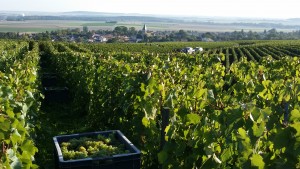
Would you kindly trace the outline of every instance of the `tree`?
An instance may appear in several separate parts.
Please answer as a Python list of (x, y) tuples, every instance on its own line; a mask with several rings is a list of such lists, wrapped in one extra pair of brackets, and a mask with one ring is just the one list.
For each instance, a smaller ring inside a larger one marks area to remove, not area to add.
[(87, 26), (83, 26), (83, 32), (86, 33), (88, 32), (88, 27)]
[(136, 27), (130, 27), (128, 31), (128, 36), (132, 36), (137, 34), (137, 32), (135, 28)]
[(215, 35), (214, 34), (210, 32), (207, 32), (203, 34), (202, 37), (202, 38), (206, 38), (215, 39)]
[(141, 39), (143, 39), (143, 32), (141, 30), (137, 32), (136, 38)]
[(179, 33), (178, 31), (177, 35), (180, 40), (187, 38), (187, 33), (183, 30), (179, 30)]
[(126, 35), (128, 31), (128, 28), (124, 26), (119, 26), (115, 27), (113, 32), (117, 35)]
[(278, 35), (277, 31), (274, 27), (273, 29), (269, 30), (267, 35), (267, 39), (271, 40), (272, 39), (277, 39)]
[(76, 41), (80, 43), (80, 42), (84, 42), (84, 38), (82, 37), (78, 37)]

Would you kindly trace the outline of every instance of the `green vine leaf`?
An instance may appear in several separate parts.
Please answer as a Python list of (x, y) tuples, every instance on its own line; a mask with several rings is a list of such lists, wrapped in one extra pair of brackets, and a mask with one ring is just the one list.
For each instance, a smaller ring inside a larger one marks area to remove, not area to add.
[(150, 125), (150, 121), (145, 117), (143, 117), (142, 122), (142, 123), (147, 129)]
[(290, 117), (290, 121), (293, 122), (299, 122), (300, 120), (300, 114), (299, 110), (295, 109), (293, 110), (292, 110), (290, 114), (291, 114)]
[(265, 129), (265, 123), (263, 122), (259, 123), (258, 125), (258, 123), (254, 123), (252, 128), (253, 132), (253, 135), (257, 137), (259, 137), (264, 133)]
[(167, 152), (163, 151), (162, 151), (158, 153), (158, 160), (160, 164), (162, 164), (167, 160), (168, 156)]
[(251, 158), (250, 157), (251, 161), (251, 166), (253, 167), (257, 167), (259, 169), (264, 169), (265, 165), (265, 164), (262, 157), (258, 154), (253, 154)]
[(186, 125), (194, 124), (198, 124), (199, 123), (201, 118), (200, 117), (199, 115), (195, 114), (187, 114), (186, 116), (187, 120)]
[(13, 133), (11, 135), (11, 140), (13, 144), (15, 144), (21, 140), (21, 136), (18, 131), (17, 129), (14, 129)]

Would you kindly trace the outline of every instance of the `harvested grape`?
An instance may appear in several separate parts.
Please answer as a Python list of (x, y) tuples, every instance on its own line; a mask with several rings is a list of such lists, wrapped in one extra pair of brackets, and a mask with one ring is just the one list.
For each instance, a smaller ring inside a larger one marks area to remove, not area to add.
[(73, 160), (86, 158), (107, 157), (112, 156), (118, 154), (126, 154), (130, 151), (125, 149), (125, 145), (116, 139), (114, 134), (111, 134), (107, 137), (104, 136), (100, 134), (95, 137), (81, 137), (77, 139), (75, 138), (71, 139), (67, 142), (62, 142), (60, 145), (62, 152), (64, 160)]

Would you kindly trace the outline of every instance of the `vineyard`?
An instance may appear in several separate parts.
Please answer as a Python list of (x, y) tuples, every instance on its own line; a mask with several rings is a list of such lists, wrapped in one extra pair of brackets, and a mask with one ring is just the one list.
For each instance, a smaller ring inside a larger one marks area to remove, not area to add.
[(37, 168), (38, 166), (33, 163), (34, 156), (38, 150), (35, 146), (33, 139), (35, 124), (37, 124), (36, 117), (36, 113), (39, 109), (40, 105), (40, 99), (39, 82), (37, 77), (39, 60), (38, 45), (36, 44), (24, 42), (16, 42), (6, 41), (1, 43), (0, 52), (1, 50), (0, 61), (0, 137), (1, 144), (0, 157), (1, 159), (0, 164), (0, 168)]
[[(142, 151), (142, 168), (293, 168), (300, 168), (300, 57), (300, 41), (240, 41), (204, 43), (178, 43), (138, 44), (88, 44), (12, 41), (0, 41), (0, 56), (0, 139), (1, 143), (0, 158), (0, 168), (51, 168), (52, 149), (51, 140), (54, 135), (89, 131), (120, 130)], [(46, 73), (52, 73), (58, 75), (60, 85), (66, 86), (70, 96), (67, 102), (61, 101), (53, 103), (48, 103), (41, 80)], [(179, 52), (177, 50), (187, 46), (195, 47), (200, 46), (204, 48), (202, 53), (188, 54)]]

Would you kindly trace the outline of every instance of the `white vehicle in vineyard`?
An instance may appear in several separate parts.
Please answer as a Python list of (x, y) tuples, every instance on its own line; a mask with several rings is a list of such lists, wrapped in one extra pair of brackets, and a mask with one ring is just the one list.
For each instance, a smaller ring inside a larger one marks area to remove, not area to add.
[(180, 51), (182, 51), (182, 52), (190, 54), (194, 53), (196, 51), (191, 47), (186, 47)]
[(203, 50), (203, 48), (201, 47), (196, 47), (195, 50), (195, 52), (202, 52)]

